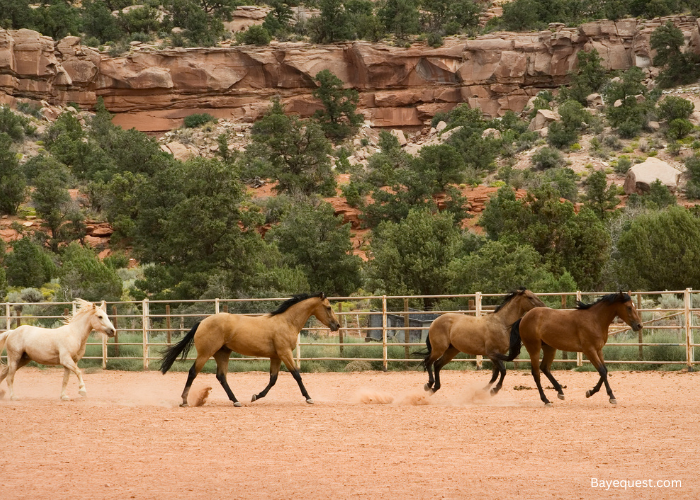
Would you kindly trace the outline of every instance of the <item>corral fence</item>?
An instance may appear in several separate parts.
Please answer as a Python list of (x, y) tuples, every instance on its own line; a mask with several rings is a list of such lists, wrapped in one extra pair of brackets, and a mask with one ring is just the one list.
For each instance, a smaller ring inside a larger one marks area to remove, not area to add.
[[(376, 369), (410, 367), (421, 360), (410, 352), (424, 346), (430, 322), (441, 314), (454, 312), (479, 316), (488, 313), (503, 300), (504, 294), (477, 293), (453, 295), (333, 297), (331, 301), (341, 325), (339, 332), (333, 333), (312, 317), (300, 334), (295, 354), (297, 363), (349, 362), (358, 361), (368, 362)], [(104, 336), (93, 332), (83, 359), (106, 368), (119, 368), (130, 362), (129, 368), (155, 368), (152, 363), (160, 359), (160, 351), (186, 334), (194, 323), (212, 314), (222, 312), (259, 315), (272, 310), (287, 298), (265, 298), (261, 299), (213, 299), (209, 300), (102, 302), (117, 330), (117, 337), (109, 340)], [(692, 371), (699, 345), (694, 342), (694, 330), (700, 329), (700, 291), (688, 289), (677, 291), (629, 292), (638, 307), (645, 329), (635, 333), (618, 319), (610, 327), (610, 337), (604, 349), (606, 363), (632, 365), (685, 365)], [(71, 302), (37, 303), (0, 303), (0, 332), (26, 323), (55, 329), (66, 315), (76, 310), (77, 304)], [(561, 309), (574, 308), (577, 301), (592, 302), (604, 294), (578, 291), (567, 293), (542, 293), (538, 295), (548, 306)], [(579, 353), (559, 352), (555, 362), (581, 366), (589, 362)], [(481, 368), (482, 357), (459, 355), (454, 361), (460, 363), (471, 363)], [(232, 361), (261, 360), (234, 354)], [(522, 356), (514, 363), (530, 363), (526, 356)], [(188, 359), (194, 359), (194, 349)]]

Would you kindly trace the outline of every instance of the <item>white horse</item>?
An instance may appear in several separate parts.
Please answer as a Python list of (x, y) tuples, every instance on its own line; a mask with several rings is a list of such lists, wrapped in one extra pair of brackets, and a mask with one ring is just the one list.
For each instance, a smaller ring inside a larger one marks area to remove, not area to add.
[[(104, 309), (90, 302), (78, 299), (79, 308), (75, 314), (67, 318), (64, 325), (56, 329), (50, 329), (26, 325), (0, 334), (0, 355), (6, 347), (8, 360), (8, 366), (0, 365), (0, 383), (7, 377), (10, 399), (15, 400), (13, 389), (14, 373), (31, 361), (46, 365), (61, 365), (65, 368), (61, 396), (62, 401), (69, 400), (66, 389), (70, 373), (74, 373), (79, 381), (79, 393), (82, 397), (87, 395), (82, 375), (76, 363), (84, 356), (88, 336), (94, 330), (113, 338), (116, 332)], [(0, 398), (5, 393), (0, 390)]]

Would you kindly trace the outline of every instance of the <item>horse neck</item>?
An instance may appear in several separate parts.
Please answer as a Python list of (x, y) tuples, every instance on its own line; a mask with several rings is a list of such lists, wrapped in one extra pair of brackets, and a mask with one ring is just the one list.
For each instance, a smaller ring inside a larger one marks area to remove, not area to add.
[(601, 327), (603, 329), (607, 332), (608, 327), (614, 320), (617, 315), (617, 304), (607, 304), (602, 302), (588, 309), (589, 312), (594, 313), (594, 316)]
[(309, 300), (306, 300), (296, 304), (287, 310), (284, 314), (286, 316), (286, 320), (295, 328), (295, 334), (299, 332), (305, 325), (312, 313), (312, 311), (315, 305), (313, 299)]
[(91, 320), (91, 314), (83, 314), (76, 317), (72, 320), (66, 326), (70, 327), (70, 335), (80, 340), (81, 344), (87, 341), (87, 339), (92, 331)]
[(503, 321), (503, 323), (507, 325), (511, 325), (517, 321), (526, 311), (522, 311), (522, 308), (518, 307), (519, 299), (512, 299), (507, 303), (498, 311), (494, 315)]

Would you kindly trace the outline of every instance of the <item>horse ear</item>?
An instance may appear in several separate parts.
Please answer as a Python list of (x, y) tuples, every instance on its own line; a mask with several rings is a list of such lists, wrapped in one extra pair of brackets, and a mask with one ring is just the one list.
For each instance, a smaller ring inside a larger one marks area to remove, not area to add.
[(324, 292), (320, 292), (319, 296), (321, 300), (325, 300), (326, 298), (326, 296)]

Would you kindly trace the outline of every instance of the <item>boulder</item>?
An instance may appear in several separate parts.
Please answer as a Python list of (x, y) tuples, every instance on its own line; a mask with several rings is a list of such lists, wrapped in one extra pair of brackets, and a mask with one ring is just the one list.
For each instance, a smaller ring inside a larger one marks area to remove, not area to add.
[(393, 129), (390, 133), (397, 138), (398, 141), (400, 146), (402, 146), (406, 145), (407, 141), (403, 132), (403, 131), (397, 129)]
[(545, 109), (540, 109), (530, 123), (528, 130), (532, 131), (536, 131), (545, 128), (552, 122), (557, 120), (558, 118), (557, 114), (554, 111)]
[(435, 128), (438, 133), (445, 129), (447, 126), (446, 122), (442, 121), (440, 121), (436, 126)]
[(598, 93), (589, 94), (586, 98), (587, 103), (587, 107), (592, 109), (596, 109), (600, 106), (603, 106), (603, 101), (602, 96)]
[(650, 191), (650, 185), (658, 179), (672, 191), (677, 190), (681, 172), (667, 163), (654, 157), (649, 157), (642, 163), (633, 166), (627, 173), (624, 184), (624, 190), (627, 195), (633, 193), (642, 194)]
[(496, 139), (500, 139), (501, 135), (500, 131), (494, 128), (489, 128), (484, 130), (482, 134), (482, 138), (486, 138), (490, 137)]

